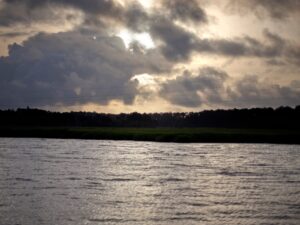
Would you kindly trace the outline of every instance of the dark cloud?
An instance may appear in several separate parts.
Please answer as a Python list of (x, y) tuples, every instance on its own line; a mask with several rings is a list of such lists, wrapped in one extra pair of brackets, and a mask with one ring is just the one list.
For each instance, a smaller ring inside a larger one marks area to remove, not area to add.
[(245, 75), (242, 79), (238, 80), (230, 90), (228, 90), (228, 95), (230, 100), (227, 104), (228, 106), (249, 107), (277, 106), (284, 105), (295, 105), (299, 104), (300, 94), (300, 88), (292, 84), (297, 81), (292, 81), (289, 86), (284, 86), (277, 84), (271, 84), (266, 82), (260, 81), (258, 75)]
[[(277, 84), (270, 84), (260, 81), (258, 76), (254, 75), (247, 75), (236, 81), (229, 77), (226, 72), (209, 67), (200, 69), (198, 75), (192, 75), (190, 72), (186, 71), (180, 76), (166, 82), (162, 85), (162, 89), (160, 93), (161, 97), (176, 105), (194, 108), (204, 105), (215, 106), (215, 105), (227, 107), (247, 107), (270, 106), (291, 105), (295, 105), (299, 104), (300, 94), (300, 86), (299, 81), (292, 81), (289, 86), (281, 86)], [(228, 86), (227, 82), (231, 82), (231, 86)]]
[(39, 34), (29, 39), (21, 45), (16, 44), (9, 46), (9, 56), (0, 58), (1, 83), (0, 84), (0, 103), (1, 107), (27, 106), (28, 105), (35, 106), (52, 105), (60, 103), (64, 105), (84, 104), (90, 102), (101, 104), (107, 104), (110, 100), (115, 99), (122, 100), (126, 104), (131, 104), (137, 92), (136, 83), (130, 80), (133, 74), (158, 72), (169, 69), (169, 64), (156, 52), (151, 51), (141, 54), (136, 54), (126, 49), (121, 39), (117, 37), (109, 37), (102, 33), (95, 33), (95, 31), (82, 30), (55, 34)]
[(26, 25), (30, 24), (34, 21), (51, 21), (51, 23), (53, 23), (57, 22), (57, 18), (61, 19), (61, 15), (56, 15), (56, 18), (55, 16), (53, 12), (52, 12), (48, 9), (44, 8), (37, 10), (29, 8), (31, 6), (29, 6), (27, 1), (10, 1), (6, 0), (8, 1), (4, 1), (3, 5), (0, 10), (0, 26), (4, 26), (7, 27), (12, 26), (18, 24), (26, 24)]
[[(99, 0), (95, 1), (77, 0), (72, 1), (66, 0), (48, 0), (44, 1), (30, 0), (6, 0), (4, 6), (0, 12), (0, 24), (4, 24), (14, 22), (31, 22), (31, 20), (45, 20), (56, 21), (63, 18), (54, 18), (57, 14), (53, 14), (54, 10), (49, 10), (53, 7), (69, 8), (69, 7), (78, 9), (85, 13), (85, 23), (95, 23), (98, 21), (97, 28), (110, 29), (109, 27), (102, 19), (109, 18), (135, 32), (149, 32), (157, 44), (158, 48), (167, 59), (173, 62), (181, 62), (188, 61), (194, 52), (206, 54), (210, 54), (219, 55), (227, 57), (245, 57), (276, 58), (285, 57), (290, 62), (296, 64), (299, 62), (298, 51), (299, 47), (292, 46), (285, 40), (279, 36), (265, 29), (264, 33), (266, 43), (247, 36), (242, 38), (226, 39), (202, 39), (193, 33), (174, 23), (174, 19), (186, 22), (192, 21), (195, 22), (207, 23), (207, 16), (205, 12), (195, 0), (185, 2), (177, 0), (164, 0), (162, 9), (167, 13), (154, 12), (148, 13), (139, 3), (134, 2), (124, 7), (114, 1)], [(64, 15), (63, 19), (65, 21), (68, 16)], [(72, 12), (69, 16), (72, 17)]]
[(19, 24), (24, 24), (45, 23), (56, 24), (63, 21), (72, 21), (76, 19), (75, 12), (70, 11), (66, 11), (66, 9), (74, 9), (83, 12), (85, 23), (97, 23), (97, 25), (101, 24), (103, 27), (105, 24), (105, 22), (100, 20), (108, 18), (114, 20), (119, 20), (124, 14), (124, 9), (121, 5), (114, 1), (100, 0), (91, 1), (81, 0), (4, 0), (0, 12), (0, 25), (8, 27), (13, 26)]
[(291, 43), (278, 35), (273, 33), (268, 30), (264, 30), (265, 41), (261, 41), (247, 36), (241, 38), (227, 39), (202, 39), (181, 27), (176, 25), (166, 18), (161, 18), (151, 25), (150, 33), (154, 39), (161, 41), (162, 43), (159, 47), (166, 58), (172, 61), (188, 61), (193, 53), (210, 54), (227, 57), (251, 57), (272, 59), (281, 58), (295, 64), (299, 63), (300, 57), (300, 46)]
[(247, 51), (247, 47), (243, 41), (236, 40), (216, 39), (199, 39), (196, 45), (194, 46), (196, 51), (203, 53), (211, 54), (222, 55), (233, 57), (238, 57), (245, 56)]
[(196, 0), (183, 1), (181, 0), (163, 0), (162, 2), (164, 6), (170, 13), (171, 18), (174, 19), (180, 20), (184, 22), (190, 22), (201, 23), (205, 23), (208, 21), (206, 13), (200, 6)]
[(266, 58), (283, 56), (285, 49), (286, 41), (279, 36), (274, 34), (267, 30), (265, 30), (264, 35), (268, 43), (264, 43), (260, 41), (250, 37), (238, 38), (230, 40), (222, 39), (203, 39), (198, 41), (197, 48), (198, 52), (218, 54), (226, 56), (239, 57), (266, 57)]
[(242, 38), (228, 39), (198, 39), (191, 48), (191, 52), (196, 51), (203, 54), (212, 54), (227, 57), (243, 57), (264, 58), (271, 62), (270, 60), (274, 61), (280, 59), (281, 63), (285, 61), (299, 66), (300, 58), (300, 46), (296, 44), (284, 39), (278, 35), (271, 32), (267, 30), (264, 30), (265, 41), (261, 41), (257, 39), (252, 38), (248, 36)]
[[(299, 62), (298, 52), (299, 46), (295, 46), (276, 34), (271, 32), (267, 28), (262, 32), (266, 40), (262, 41), (248, 36), (238, 38), (226, 39), (218, 38), (220, 39), (202, 39), (194, 33), (177, 24), (172, 20), (173, 16), (154, 13), (155, 14), (147, 14), (141, 6), (138, 5), (130, 11), (132, 15), (132, 19), (127, 19), (127, 26), (138, 32), (144, 31), (149, 32), (152, 37), (156, 42), (160, 50), (167, 59), (174, 62), (181, 62), (188, 61), (193, 53), (212, 54), (227, 57), (251, 57), (266, 58), (270, 59), (283, 57), (289, 61), (295, 63)], [(167, 7), (176, 11), (177, 5), (186, 4), (180, 1), (164, 1)], [(203, 17), (202, 22), (208, 22)], [(174, 9), (170, 6), (174, 4)], [(196, 3), (188, 3), (191, 4), (198, 4)]]
[[(58, 4), (62, 4), (66, 6), (71, 6), (79, 9), (89, 14), (94, 14), (98, 15), (98, 14), (111, 16), (118, 17), (123, 11), (123, 7), (115, 1), (113, 0), (96, 0), (92, 1), (82, 0), (49, 0), (47, 1), (53, 3)], [(41, 1), (35, 0), (33, 1), (37, 2)]]
[(153, 19), (145, 10), (139, 3), (135, 2), (133, 3), (128, 5), (124, 14), (124, 16), (121, 20), (121, 22), (125, 24), (126, 27), (136, 32), (143, 32), (149, 30), (150, 21)]
[(299, 66), (300, 64), (300, 46), (289, 46), (286, 54), (287, 54), (288, 61), (291, 63), (296, 64), (294, 65)]
[(173, 80), (170, 80), (163, 84), (160, 94), (161, 96), (169, 101), (173, 104), (188, 107), (196, 107), (209, 102), (220, 102), (222, 99), (222, 93), (224, 89), (223, 85), (228, 76), (225, 72), (209, 67), (199, 69), (199, 73), (196, 75), (191, 74), (189, 71), (185, 71), (182, 75)]
[(249, 0), (245, 1), (237, 0), (229, 0), (227, 7), (230, 11), (231, 12), (240, 12), (244, 13), (246, 12), (253, 13), (253, 11), (257, 15), (262, 18), (266, 16), (274, 18), (279, 20), (284, 19), (294, 14), (299, 14), (300, 12), (300, 1), (296, 0)]
[(150, 32), (154, 39), (159, 39), (162, 43), (161, 47), (160, 45), (161, 50), (165, 57), (172, 61), (185, 61), (189, 59), (191, 53), (194, 49), (196, 41), (197, 41), (197, 37), (193, 34), (176, 25), (169, 20), (161, 17), (152, 23), (151, 27)]
[[(259, 58), (271, 66), (286, 66), (290, 63), (300, 66), (300, 47), (276, 34), (264, 29), (264, 41), (247, 36), (232, 39), (218, 38), (203, 39), (185, 27), (192, 26), (196, 29), (209, 23), (208, 16), (198, 0), (161, 0), (160, 5), (156, 3), (157, 8), (148, 10), (136, 1), (123, 5), (113, 0), (0, 0), (0, 25), (3, 29), (0, 33), (0, 39), (10, 43), (18, 38), (32, 36), (22, 44), (9, 45), (9, 55), (0, 59), (1, 82), (0, 87), (0, 107), (55, 105), (59, 103), (63, 105), (85, 104), (90, 102), (102, 104), (106, 104), (113, 99), (121, 100), (126, 104), (131, 104), (138, 93), (137, 82), (131, 79), (134, 74), (169, 72), (176, 63), (189, 61), (194, 53), (205, 55), (211, 55), (235, 59), (244, 57)], [(210, 67), (199, 69), (196, 74), (186, 71), (181, 75), (162, 84), (159, 95), (177, 106), (196, 107), (203, 105), (246, 106), (256, 106), (290, 104), (296, 104), (300, 96), (299, 85), (295, 82), (289, 86), (282, 86), (263, 83), (258, 76), (246, 76), (237, 81), (229, 77), (226, 72)], [(278, 19), (283, 19), (300, 12), (300, 1), (292, 0), (258, 0), (240, 1), (228, 0), (228, 7), (234, 11), (239, 9)], [(147, 32), (153, 38), (156, 48), (150, 50), (137, 41), (130, 43), (127, 50), (120, 38), (107, 35), (113, 31), (119, 31), (121, 27), (137, 33)], [(67, 21), (74, 30), (55, 34), (35, 34), (42, 30), (48, 31), (46, 24), (56, 25)], [(23, 29), (28, 26), (33, 29)], [(227, 86), (228, 82), (234, 85)]]
[(273, 66), (285, 66), (286, 64), (284, 61), (276, 59), (269, 59), (271, 60), (266, 60), (266, 64)]
[(26, 32), (5, 32), (1, 33), (0, 31), (0, 37), (9, 38), (13, 38), (21, 36), (27, 36), (31, 34), (32, 33)]
[(77, 0), (72, 1), (68, 0), (47, 0), (43, 1), (31, 0), (4, 0), (4, 6), (0, 12), (0, 25), (5, 26), (13, 26), (19, 23), (27, 24), (43, 22), (47, 22), (57, 24), (60, 20), (64, 21), (74, 17), (74, 12), (62, 13), (53, 13), (60, 10), (70, 8), (81, 10), (84, 14), (84, 24), (103, 29), (111, 29), (106, 19), (114, 20), (118, 24), (139, 33), (145, 32), (149, 32), (153, 38), (162, 44), (160, 49), (164, 56), (171, 61), (185, 61), (189, 59), (190, 54), (193, 50), (196, 39), (195, 35), (178, 26), (174, 23), (173, 19), (177, 19), (186, 22), (190, 21), (197, 22), (207, 22), (206, 14), (198, 5), (195, 1), (181, 2), (183, 1), (164, 1), (163, 8), (160, 9), (165, 12), (146, 12), (144, 8), (136, 1), (124, 7), (114, 1), (99, 0), (95, 1)]
[(97, 0), (93, 1), (81, 0), (28, 0), (4, 0), (4, 7), (2, 11), (6, 11), (8, 6), (8, 8), (17, 10), (20, 8), (24, 7), (30, 15), (30, 13), (36, 10), (39, 10), (43, 8), (51, 6), (55, 6), (72, 7), (83, 11), (89, 14), (94, 14), (98, 15), (99, 14), (104, 15), (113, 16), (117, 17), (123, 11), (123, 7), (115, 1), (111, 0), (107, 1), (108, 0)]

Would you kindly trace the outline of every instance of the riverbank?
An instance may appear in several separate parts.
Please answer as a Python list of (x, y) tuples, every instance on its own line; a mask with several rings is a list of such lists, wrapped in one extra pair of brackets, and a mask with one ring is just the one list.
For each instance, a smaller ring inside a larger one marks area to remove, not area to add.
[(218, 143), (266, 143), (289, 144), (300, 144), (300, 131), (296, 130), (281, 130), (259, 129), (238, 129), (216, 128), (115, 128), (93, 127), (15, 127), (4, 128), (0, 128), (0, 137), (21, 137), (52, 138), (75, 139), (123, 140), (147, 141), (166, 142), (170, 142), (187, 143), (191, 142), (199, 143), (203, 142)]

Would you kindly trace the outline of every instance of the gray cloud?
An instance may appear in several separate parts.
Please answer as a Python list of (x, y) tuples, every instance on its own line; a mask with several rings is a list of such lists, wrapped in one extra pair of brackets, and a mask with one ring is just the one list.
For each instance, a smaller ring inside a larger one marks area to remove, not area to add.
[(272, 84), (260, 81), (258, 75), (245, 75), (242, 79), (238, 80), (232, 88), (228, 92), (229, 99), (228, 106), (249, 107), (277, 106), (284, 105), (295, 105), (299, 104), (300, 94), (300, 88), (292, 84), (297, 81), (292, 81), (289, 86), (284, 86), (277, 84)]
[[(278, 35), (266, 29), (263, 32), (265, 40), (263, 41), (247, 36), (239, 38), (225, 39), (201, 39), (195, 34), (174, 23), (172, 19), (175, 15), (166, 13), (165, 15), (155, 13), (153, 14), (148, 14), (140, 5), (136, 4), (128, 11), (127, 21), (126, 22), (127, 26), (136, 31), (140, 32), (144, 31), (149, 32), (152, 37), (159, 44), (158, 47), (165, 57), (169, 60), (175, 62), (179, 62), (188, 61), (193, 53), (211, 54), (229, 57), (251, 57), (266, 58), (270, 59), (275, 58), (285, 58), (286, 60), (295, 64), (299, 62), (298, 52), (300, 47), (292, 44)], [(165, 7), (176, 12), (176, 7), (181, 7), (181, 4), (186, 4), (180, 1), (170, 1), (162, 1), (165, 3)], [(208, 21), (204, 15), (200, 22), (206, 23)], [(186, 5), (193, 4), (198, 4), (193, 1)], [(186, 16), (183, 12), (180, 16)]]
[(145, 10), (139, 3), (135, 2), (127, 6), (126, 12), (125, 12), (123, 17), (121, 20), (121, 22), (125, 24), (125, 26), (134, 31), (139, 32), (143, 32), (149, 30), (149, 26), (152, 19), (153, 21), (153, 19)]
[(264, 57), (268, 58), (275, 57), (280, 57), (284, 55), (288, 49), (286, 48), (287, 42), (278, 35), (274, 34), (267, 30), (265, 30), (264, 35), (268, 43), (264, 43), (260, 41), (253, 38), (247, 36), (243, 38), (238, 38), (230, 40), (222, 39), (205, 39), (199, 40), (195, 48), (200, 52), (217, 54), (226, 56), (239, 57)]
[(266, 64), (268, 65), (275, 66), (283, 66), (287, 64), (283, 61), (275, 59), (269, 59), (271, 60), (266, 60)]
[(163, 84), (160, 92), (160, 96), (166, 99), (172, 103), (172, 104), (189, 107), (196, 107), (209, 102), (213, 102), (213, 103), (222, 101), (222, 93), (224, 90), (224, 83), (229, 76), (224, 72), (211, 67), (207, 67), (199, 70), (198, 74), (196, 75), (191, 74), (189, 71), (185, 71), (182, 75), (173, 80), (170, 80)]
[(27, 36), (31, 34), (28, 32), (5, 32), (1, 33), (0, 31), (0, 37), (8, 38), (12, 38), (22, 36)]
[(162, 40), (161, 50), (165, 57), (172, 61), (184, 61), (189, 59), (191, 53), (194, 49), (197, 38), (194, 34), (186, 31), (182, 28), (176, 25), (169, 20), (165, 18), (160, 17), (159, 19), (152, 24), (150, 31), (151, 35), (156, 39)]
[[(86, 13), (86, 15), (96, 15), (107, 16), (112, 18), (116, 18), (123, 14), (123, 10), (122, 6), (114, 1), (98, 0), (94, 1), (78, 0), (42, 0), (44, 1), (36, 0), (4, 0), (3, 3), (4, 5), (0, 11), (0, 25), (4, 26), (8, 26), (12, 24), (19, 23), (30, 23), (43, 20), (48, 21), (55, 21), (57, 17), (59, 17), (62, 15), (56, 13), (55, 9), (56, 10), (62, 9), (67, 7), (77, 9), (82, 11)], [(67, 15), (67, 20), (71, 15)]]
[[(258, 76), (254, 75), (247, 75), (236, 81), (229, 77), (227, 73), (215, 68), (207, 67), (199, 70), (199, 74), (193, 75), (187, 71), (174, 79), (166, 81), (162, 86), (160, 94), (161, 97), (176, 105), (194, 108), (204, 105), (214, 106), (215, 105), (227, 107), (247, 107), (270, 106), (291, 105), (295, 105), (299, 104), (300, 94), (300, 86), (299, 81), (292, 81), (289, 86), (281, 86), (277, 84), (270, 84), (260, 81)], [(233, 83), (229, 86), (226, 84), (229, 82)]]
[[(166, 58), (172, 62), (177, 62), (188, 61), (193, 53), (211, 54), (229, 57), (255, 57), (272, 59), (273, 58), (284, 58), (291, 63), (298, 64), (300, 58), (298, 53), (300, 48), (299, 46), (293, 46), (281, 37), (267, 30), (264, 31), (266, 42), (263, 42), (248, 36), (240, 38), (228, 39), (202, 39), (190, 32), (174, 23), (173, 19), (185, 22), (191, 21), (196, 22), (207, 23), (207, 16), (205, 12), (195, 0), (186, 2), (175, 0), (162, 0), (165, 13), (154, 12), (148, 13), (139, 3), (135, 2), (124, 7), (114, 1), (99, 0), (91, 2), (84, 0), (76, 0), (72, 1), (66, 0), (49, 0), (45, 1), (29, 0), (12, 0), (10, 1), (6, 0), (5, 5), (0, 12), (0, 20), (3, 24), (13, 22), (20, 22), (43, 19), (58, 22), (50, 7), (69, 7), (79, 9), (85, 13), (85, 22), (88, 23), (98, 21), (97, 29), (105, 28), (105, 22), (100, 20), (104, 18), (109, 18), (136, 32), (149, 32), (152, 37), (158, 44), (158, 48)], [(64, 21), (68, 16), (64, 15)]]
[(167, 18), (161, 18), (157, 20), (157, 22), (152, 24), (150, 32), (154, 38), (162, 42), (160, 49), (166, 58), (172, 61), (188, 61), (193, 53), (210, 54), (228, 57), (252, 57), (272, 59), (279, 58), (284, 59), (291, 63), (298, 64), (300, 57), (300, 46), (291, 43), (278, 35), (273, 33), (268, 30), (264, 30), (265, 42), (246, 36), (241, 38), (227, 39), (201, 39), (194, 34), (176, 25)]
[[(53, 22), (57, 21), (57, 19), (53, 13), (47, 9), (34, 10), (28, 8), (28, 5), (26, 5), (26, 0), (23, 4), (23, 2), (12, 1), (12, 2), (5, 1), (5, 4), (1, 7), (0, 12), (0, 26), (9, 27), (9, 26), (13, 26), (19, 24), (25, 24), (27, 25), (32, 23), (32, 21), (49, 21)], [(61, 18), (59, 14), (58, 16), (56, 17)]]
[(0, 58), (1, 83), (0, 84), (0, 103), (1, 107), (8, 107), (32, 105), (36, 106), (51, 105), (59, 103), (63, 105), (72, 105), (77, 103), (82, 104), (90, 102), (102, 104), (106, 104), (113, 99), (118, 99), (123, 101), (127, 104), (131, 104), (134, 98), (137, 93), (136, 84), (130, 80), (133, 74), (159, 72), (170, 69), (170, 65), (154, 50), (141, 54), (137, 54), (126, 49), (121, 39), (117, 37), (109, 37), (102, 33), (95, 33), (95, 31), (82, 30), (55, 34), (39, 34), (29, 39), (21, 45), (16, 44), (9, 46), (9, 56)]
[[(129, 79), (135, 74), (169, 72), (176, 63), (189, 61), (194, 53), (208, 55), (236, 58), (246, 57), (253, 58), (260, 58), (270, 66), (286, 66), (290, 63), (300, 66), (300, 47), (295, 44), (268, 30), (264, 31), (264, 41), (247, 36), (229, 39), (217, 38), (203, 39), (179, 25), (178, 20), (188, 26), (205, 26), (208, 22), (208, 16), (198, 1), (162, 0), (159, 10), (148, 11), (137, 2), (123, 6), (116, 1), (98, 0), (93, 1), (81, 0), (0, 0), (0, 26), (5, 27), (0, 34), (0, 39), (5, 40), (23, 36), (33, 36), (38, 30), (22, 29), (15, 31), (19, 24), (26, 25), (34, 24), (38, 27), (45, 23), (59, 24), (63, 21), (73, 21), (77, 17), (76, 11), (83, 15), (83, 24), (76, 24), (74, 31), (55, 34), (39, 34), (30, 38), (21, 45), (16, 44), (9, 46), (9, 56), (0, 58), (0, 71), (1, 75), (0, 92), (0, 106), (22, 106), (31, 105), (40, 106), (60, 103), (64, 105), (84, 104), (90, 102), (106, 104), (113, 99), (123, 100), (126, 104), (131, 104), (138, 93), (135, 82)], [(223, 71), (211, 67), (201, 68), (197, 74), (186, 71), (183, 75), (163, 83), (159, 95), (176, 105), (191, 107), (214, 104), (228, 106), (256, 106), (288, 104), (298, 103), (299, 95), (299, 89), (297, 85), (282, 86), (278, 85), (265, 84), (256, 76), (246, 76), (238, 81), (234, 81)], [(279, 19), (283, 19), (300, 12), (299, 1), (262, 0), (234, 1), (229, 0), (229, 8), (251, 10), (264, 15)], [(156, 49), (147, 50), (139, 42), (132, 42), (127, 50), (120, 38), (108, 36), (109, 31), (116, 28), (124, 27), (137, 33), (148, 32), (156, 44)], [(229, 81), (234, 84), (231, 88), (226, 85)], [(89, 27), (89, 31), (81, 27)]]
[(300, 64), (300, 46), (289, 46), (287, 51), (286, 54), (289, 62), (295, 64), (297, 66), (299, 66)]
[(162, 2), (165, 8), (170, 11), (170, 15), (172, 19), (176, 19), (185, 22), (205, 23), (208, 21), (206, 13), (200, 6), (198, 2), (195, 0), (184, 1), (180, 0), (163, 0)]
[(43, 22), (55, 23), (59, 23), (60, 20), (65, 21), (74, 16), (74, 12), (67, 12), (70, 14), (60, 13), (58, 17), (56, 11), (68, 8), (74, 8), (84, 12), (85, 21), (85, 25), (92, 25), (92, 27), (96, 25), (97, 29), (111, 29), (105, 19), (109, 18), (118, 24), (126, 27), (136, 32), (150, 32), (153, 38), (162, 43), (161, 52), (171, 61), (175, 61), (188, 60), (189, 55), (192, 50), (196, 36), (180, 27), (174, 24), (173, 18), (186, 22), (190, 21), (197, 22), (207, 22), (206, 14), (203, 9), (199, 7), (196, 1), (189, 1), (184, 3), (181, 1), (164, 1), (162, 10), (167, 13), (153, 12), (149, 14), (138, 2), (134, 2), (123, 7), (114, 1), (99, 0), (95, 1), (77, 0), (72, 1), (66, 0), (49, 0), (45, 1), (29, 0), (4, 0), (4, 6), (0, 12), (0, 25), (5, 26), (13, 26), (19, 23), (27, 24)]
[(231, 12), (247, 12), (251, 13), (255, 12), (258, 16), (262, 18), (266, 16), (274, 18), (279, 20), (284, 19), (294, 14), (299, 14), (300, 12), (300, 1), (296, 0), (249, 0), (245, 1), (237, 0), (229, 0), (227, 7), (230, 11)]

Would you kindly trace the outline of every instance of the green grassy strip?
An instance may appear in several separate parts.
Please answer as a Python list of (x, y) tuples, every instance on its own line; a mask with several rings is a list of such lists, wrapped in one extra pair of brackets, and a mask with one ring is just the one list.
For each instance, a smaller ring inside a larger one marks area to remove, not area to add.
[(215, 128), (121, 128), (85, 127), (80, 127), (76, 128), (72, 127), (62, 127), (64, 128), (57, 127), (25, 127), (19, 128), (18, 127), (0, 128), (0, 137), (39, 137), (44, 138), (87, 139), (123, 140), (151, 141), (168, 142), (180, 142), (184, 143), (195, 142), (236, 143), (275, 143), (296, 144), (300, 144), (300, 131), (256, 129), (237, 129)]

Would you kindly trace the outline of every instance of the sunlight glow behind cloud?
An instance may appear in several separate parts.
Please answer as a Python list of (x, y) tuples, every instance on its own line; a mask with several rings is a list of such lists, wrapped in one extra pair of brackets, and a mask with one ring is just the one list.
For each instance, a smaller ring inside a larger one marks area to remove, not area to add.
[(93, 1), (79, 0), (68, 1), (64, 0), (39, 1), (34, 0), (0, 0), (0, 72), (1, 76), (0, 89), (0, 108), (29, 106), (44, 107), (58, 106), (75, 110), (88, 105), (87, 109), (110, 112), (149, 111), (172, 111), (197, 110), (211, 108), (294, 105), (299, 103), (300, 42), (299, 37), (300, 6), (297, 1), (287, 0), (279, 4), (278, 0), (261, 1), (257, 0), (242, 1), (230, 0), (218, 0), (214, 1), (200, 0), (97, 0)]
[(155, 1), (152, 0), (138, 0), (141, 5), (143, 5), (144, 8), (151, 8), (153, 6), (153, 2)]
[(155, 47), (155, 45), (149, 33), (143, 32), (145, 33), (133, 33), (128, 30), (124, 29), (125, 30), (122, 30), (116, 35), (122, 39), (127, 49), (131, 43), (135, 41), (136, 41), (142, 45), (147, 49), (150, 49)]

